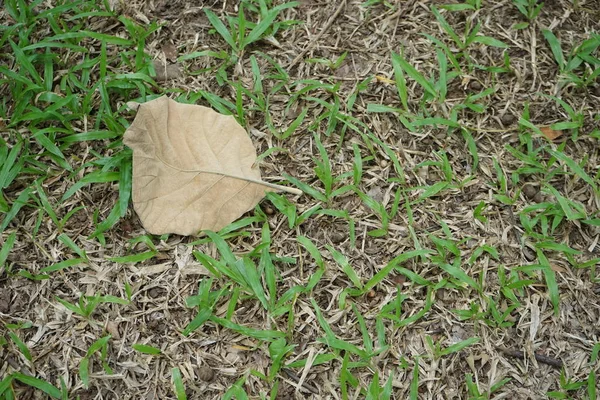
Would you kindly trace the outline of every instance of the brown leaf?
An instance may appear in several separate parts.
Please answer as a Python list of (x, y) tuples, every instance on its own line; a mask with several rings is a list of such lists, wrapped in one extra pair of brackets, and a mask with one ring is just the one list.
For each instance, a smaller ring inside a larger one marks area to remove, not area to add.
[(140, 105), (135, 120), (124, 134), (124, 143), (133, 149), (133, 177), (132, 198), (134, 207), (145, 229), (152, 234), (176, 233), (189, 236), (205, 229), (217, 231), (254, 208), (267, 192), (284, 190), (298, 195), (300, 191), (261, 181), (260, 171), (254, 164), (256, 157), (256, 151), (245, 130), (230, 116), (221, 115), (209, 108), (195, 105), (180, 104), (164, 96)]
[(554, 140), (558, 138), (562, 135), (563, 131), (554, 130), (548, 126), (544, 126), (539, 128), (544, 135), (545, 136), (550, 140)]

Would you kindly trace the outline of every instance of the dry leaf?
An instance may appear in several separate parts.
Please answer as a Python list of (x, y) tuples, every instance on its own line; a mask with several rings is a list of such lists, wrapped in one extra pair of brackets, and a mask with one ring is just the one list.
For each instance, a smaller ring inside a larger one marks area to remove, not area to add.
[(263, 182), (258, 167), (253, 165), (256, 160), (256, 151), (245, 130), (230, 116), (224, 116), (206, 107), (178, 103), (164, 96), (140, 105), (136, 118), (124, 135), (124, 143), (133, 149), (133, 179), (132, 198), (134, 207), (145, 229), (152, 234), (175, 233), (185, 235), (193, 235), (204, 229), (219, 230), (253, 208), (264, 196), (267, 191), (286, 191), (300, 195), (299, 190)]
[(554, 140), (558, 138), (562, 135), (563, 131), (554, 130), (548, 126), (544, 126), (539, 128), (540, 130), (543, 134), (545, 136), (550, 140)]

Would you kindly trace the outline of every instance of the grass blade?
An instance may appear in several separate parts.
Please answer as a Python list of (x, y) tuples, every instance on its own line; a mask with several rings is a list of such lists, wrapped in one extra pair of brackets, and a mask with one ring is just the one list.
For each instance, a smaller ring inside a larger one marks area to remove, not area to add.
[(132, 184), (132, 162), (130, 158), (123, 158), (121, 164), (119, 172), (119, 201), (120, 205), (121, 217), (125, 216), (129, 205), (129, 201), (131, 196)]
[(155, 347), (148, 345), (136, 343), (132, 345), (133, 349), (141, 353), (151, 355), (157, 355), (161, 354), (161, 350)]
[(479, 43), (484, 44), (490, 46), (501, 48), (508, 48), (509, 46), (503, 42), (497, 39), (491, 37), (485, 36), (476, 36), (473, 41)]
[(396, 54), (396, 61), (399, 66), (404, 71), (414, 80), (422, 86), (424, 90), (430, 94), (431, 96), (436, 97), (437, 94), (433, 85), (420, 73), (400, 55)]
[(89, 357), (106, 345), (111, 338), (113, 336), (109, 335), (107, 335), (97, 340), (91, 345), (86, 354), (86, 357)]
[(61, 399), (61, 391), (57, 388), (51, 384), (45, 381), (31, 376), (25, 375), (19, 372), (14, 372), (11, 376), (22, 383), (40, 390), (54, 398)]
[(419, 386), (419, 357), (415, 358), (415, 364), (413, 368), (413, 372), (410, 387), (410, 392), (409, 396), (410, 400), (418, 400)]
[(65, 269), (74, 266), (84, 264), (88, 261), (82, 258), (74, 258), (76, 259), (71, 259), (56, 263), (51, 265), (47, 267), (42, 268), (39, 272), (43, 274), (51, 272), (53, 272)]
[(470, 338), (454, 344), (444, 349), (439, 352), (439, 355), (442, 356), (448, 355), (453, 353), (458, 352), (467, 347), (471, 345), (479, 342), (480, 338), (478, 337), (473, 337), (471, 338)]
[(549, 45), (560, 70), (563, 71), (565, 67), (565, 63), (563, 54), (562, 49), (560, 43), (554, 34), (549, 30), (543, 28), (542, 32)]
[(441, 26), (455, 42), (461, 49), (465, 47), (465, 43), (463, 41), (455, 32), (444, 17), (443, 17), (435, 6), (431, 6), (431, 10), (438, 22)]
[(30, 352), (27, 346), (15, 333), (9, 331), (8, 335), (18, 348), (19, 350), (27, 360), (32, 361), (32, 357)]
[(230, 268), (234, 267), (237, 261), (236, 256), (232, 252), (229, 246), (222, 237), (214, 232), (210, 231), (206, 231), (206, 233), (210, 238), (213, 242), (217, 248), (223, 260)]
[(349, 263), (346, 257), (341, 253), (328, 244), (326, 247), (332, 255), (334, 259), (342, 268), (344, 272), (355, 286), (359, 289), (363, 289), (363, 284), (358, 276), (355, 271)]
[(398, 267), (398, 265), (412, 258), (417, 257), (423, 257), (427, 256), (433, 252), (429, 251), (431, 250), (422, 249), (418, 250), (413, 250), (402, 254), (398, 256), (393, 259), (383, 268), (378, 272), (364, 285), (363, 292), (365, 292), (371, 289), (385, 279), (390, 272)]
[(2, 246), (0, 250), (0, 274), (5, 265), (8, 255), (12, 249), (13, 248), (16, 237), (16, 232), (12, 232), (8, 237)]
[(6, 188), (12, 181), (11, 177), (15, 175), (12, 171), (14, 165), (23, 145), (23, 142), (19, 142), (14, 146), (13, 146), (8, 155), (2, 162), (2, 167), (0, 170), (0, 189)]
[(84, 357), (81, 361), (80, 363), (79, 370), (79, 375), (83, 383), (85, 388), (89, 388), (89, 361), (90, 361), (88, 357)]
[(0, 233), (2, 233), (6, 228), (12, 220), (18, 213), (22, 207), (26, 205), (33, 189), (33, 187), (28, 187), (23, 190), (14, 202), (9, 212), (5, 214), (4, 219), (0, 227)]
[(10, 38), (9, 42), (12, 48), (18, 65), (29, 74), (29, 75), (35, 82), (38, 86), (43, 86), (43, 81), (41, 77), (21, 48), (14, 43)]
[(278, 12), (271, 11), (268, 16), (257, 24), (255, 26), (247, 37), (245, 38), (241, 47), (243, 48), (250, 44), (255, 42), (260, 39), (266, 30), (270, 28), (277, 16)]
[(176, 394), (177, 400), (187, 400), (187, 397), (180, 370), (177, 367), (172, 369), (172, 379)]
[(235, 52), (238, 52), (238, 47), (230, 32), (220, 19), (208, 8), (204, 8), (205, 13), (208, 18), (210, 23), (221, 36), (231, 47)]
[(204, 324), (211, 317), (212, 313), (212, 309), (208, 308), (203, 308), (205, 309), (200, 310), (196, 317), (190, 322), (182, 332), (183, 336), (188, 336), (194, 331)]
[(538, 261), (540, 262), (540, 266), (543, 268), (543, 272), (548, 289), (551, 302), (553, 304), (554, 310), (555, 315), (558, 315), (559, 311), (560, 295), (558, 287), (556, 280), (556, 275), (549, 261), (545, 255), (542, 250), (538, 249), (537, 252)]
[(125, 256), (119, 257), (115, 257), (107, 258), (107, 260), (121, 264), (130, 263), (139, 263), (144, 261), (150, 259), (158, 253), (156, 251), (150, 250), (142, 253)]
[(99, 170), (100, 171), (95, 171), (86, 175), (67, 190), (61, 199), (61, 202), (63, 202), (72, 196), (76, 192), (83, 187), (89, 184), (94, 183), (104, 183), (109, 182), (118, 181), (120, 177), (118, 173), (114, 172), (107, 172)]
[(588, 175), (575, 161), (560, 151), (556, 151), (549, 148), (544, 149), (554, 157), (561, 161), (568, 166), (570, 170), (574, 173), (580, 178), (591, 186), (594, 190), (594, 191), (598, 192), (598, 187), (595, 180)]
[(246, 336), (252, 337), (256, 339), (268, 341), (272, 341), (287, 335), (283, 332), (271, 330), (261, 330), (250, 328), (240, 325), (234, 323), (226, 319), (220, 318), (215, 316), (211, 316), (210, 319), (213, 322), (223, 326), (224, 327), (232, 330), (242, 334)]
[(301, 190), (305, 193), (322, 202), (327, 202), (327, 197), (322, 193), (316, 189), (309, 185), (291, 176), (286, 174), (281, 174), (285, 179)]
[(354, 345), (353, 344), (337, 338), (329, 325), (326, 320), (323, 316), (320, 309), (312, 297), (311, 302), (315, 311), (320, 325), (325, 332), (325, 336), (323, 340), (326, 344), (332, 348), (345, 351), (354, 354), (358, 356), (362, 359), (369, 359), (368, 353)]
[(475, 289), (480, 291), (480, 285), (472, 278), (468, 275), (458, 266), (446, 263), (442, 263), (438, 266), (448, 273), (460, 282), (465, 283)]
[(408, 94), (407, 89), (406, 82), (401, 64), (399, 60), (400, 56), (397, 54), (392, 52), (392, 66), (393, 66), (396, 85), (401, 102), (405, 110), (408, 111)]

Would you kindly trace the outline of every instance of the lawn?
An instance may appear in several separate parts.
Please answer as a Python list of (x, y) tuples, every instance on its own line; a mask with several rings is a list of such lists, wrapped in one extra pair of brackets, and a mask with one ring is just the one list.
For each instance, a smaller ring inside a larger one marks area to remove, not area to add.
[[(597, 399), (600, 388), (600, 64), (600, 4), (599, 0), (399, 1), (240, 0), (232, 1), (4, 0), (0, 20), (0, 399), (504, 399)], [(253, 141), (264, 182), (297, 189), (303, 193), (270, 192), (254, 209), (218, 232), (203, 231), (191, 236), (149, 234), (132, 206), (132, 150), (123, 144), (123, 135), (137, 115), (131, 104), (147, 102), (164, 95), (180, 103), (202, 105), (235, 118)]]

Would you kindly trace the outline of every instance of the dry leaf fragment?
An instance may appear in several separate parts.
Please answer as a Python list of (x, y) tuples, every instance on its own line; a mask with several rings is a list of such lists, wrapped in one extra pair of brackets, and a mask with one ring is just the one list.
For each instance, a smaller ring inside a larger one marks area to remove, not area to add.
[(558, 138), (562, 135), (563, 132), (559, 130), (554, 130), (548, 126), (544, 126), (539, 128), (540, 130), (543, 134), (545, 136), (550, 140), (554, 140)]
[(130, 110), (137, 111), (141, 103), (136, 102), (132, 101), (126, 103), (127, 106)]
[(193, 235), (204, 229), (219, 230), (253, 208), (264, 196), (267, 191), (285, 191), (295, 194), (301, 194), (299, 190), (272, 184), (262, 181), (258, 167), (253, 166), (257, 157), (254, 147), (245, 130), (230, 116), (224, 116), (206, 107), (178, 103), (164, 96), (140, 105), (136, 118), (124, 135), (124, 143), (133, 149), (133, 177), (132, 198), (134, 207), (145, 229), (152, 234), (175, 233), (185, 235)]
[(165, 56), (167, 60), (171, 62), (175, 62), (176, 61), (178, 56), (178, 52), (177, 47), (170, 43), (165, 43), (162, 47), (161, 49)]
[(391, 79), (381, 75), (376, 75), (376, 79), (377, 81), (389, 84), (394, 84), (395, 82), (395, 81)]
[(105, 324), (105, 329), (108, 333), (112, 335), (112, 338), (116, 340), (120, 339), (120, 333), (118, 327), (118, 323), (112, 320), (110, 320)]
[(158, 60), (154, 60), (153, 63), (154, 69), (156, 73), (156, 78), (155, 76), (156, 81), (160, 82), (172, 79), (182, 78), (183, 74), (179, 65), (180, 64), (168, 64), (164, 62)]

